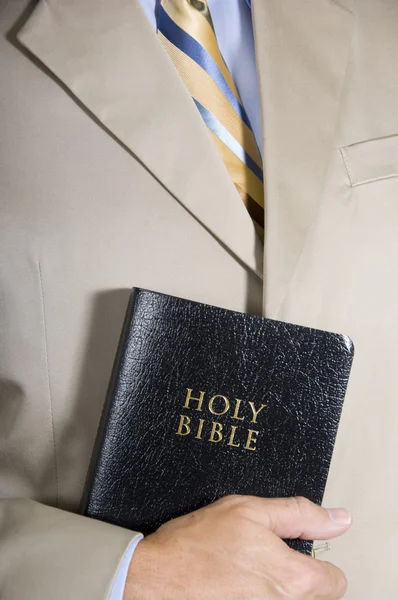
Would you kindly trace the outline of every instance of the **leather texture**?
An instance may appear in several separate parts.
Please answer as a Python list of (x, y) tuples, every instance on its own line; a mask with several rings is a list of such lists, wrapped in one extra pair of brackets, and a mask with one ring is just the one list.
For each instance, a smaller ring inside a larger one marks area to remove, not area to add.
[[(137, 288), (132, 295), (101, 428), (99, 433), (100, 441), (85, 510), (86, 515), (149, 534), (168, 520), (196, 509), (228, 494), (244, 494), (268, 497), (305, 496), (320, 505), (322, 500), (353, 356), (353, 345), (349, 337), (253, 316)], [(303, 553), (311, 553), (312, 542), (295, 540), (288, 543)], [(213, 421), (222, 424), (222, 436), (211, 433)], [(245, 447), (249, 430), (259, 431), (249, 443), (250, 450)], [(235, 446), (229, 445), (232, 426), (236, 426), (232, 442)], [(187, 424), (179, 428), (182, 414), (189, 418), (182, 421)]]

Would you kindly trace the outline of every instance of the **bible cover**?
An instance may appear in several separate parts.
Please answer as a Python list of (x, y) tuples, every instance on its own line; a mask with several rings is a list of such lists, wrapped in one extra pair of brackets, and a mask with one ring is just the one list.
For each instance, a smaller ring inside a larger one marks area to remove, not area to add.
[[(349, 337), (231, 311), (142, 289), (135, 289), (132, 293), (101, 424), (84, 502), (84, 513), (89, 516), (148, 534), (168, 520), (196, 509), (228, 494), (244, 494), (268, 497), (305, 496), (319, 505), (322, 500), (353, 356), (353, 345)], [(291, 547), (304, 553), (311, 553), (311, 541), (293, 540), (288, 542)]]

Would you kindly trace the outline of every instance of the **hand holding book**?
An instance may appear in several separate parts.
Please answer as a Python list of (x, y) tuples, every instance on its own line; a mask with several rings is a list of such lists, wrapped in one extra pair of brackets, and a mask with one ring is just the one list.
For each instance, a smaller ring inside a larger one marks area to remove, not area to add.
[(188, 515), (176, 519), (166, 524), (139, 544), (131, 565), (126, 587), (125, 600), (185, 600), (190, 599), (211, 600), (218, 598), (256, 599), (277, 600), (284, 598), (313, 600), (321, 598), (325, 600), (337, 600), (343, 597), (346, 589), (346, 581), (343, 573), (331, 564), (318, 561), (291, 550), (281, 539), (291, 537), (326, 539), (342, 534), (350, 527), (350, 515), (342, 509), (328, 511), (301, 498), (267, 500), (260, 498), (241, 496), (230, 496)]

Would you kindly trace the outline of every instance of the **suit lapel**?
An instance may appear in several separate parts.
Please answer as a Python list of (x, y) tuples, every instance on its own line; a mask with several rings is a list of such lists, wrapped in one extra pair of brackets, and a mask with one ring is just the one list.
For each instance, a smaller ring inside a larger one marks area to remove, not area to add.
[(267, 316), (275, 317), (292, 278), (310, 226), (316, 215), (332, 147), (346, 67), (350, 49), (353, 19), (353, 14), (332, 0), (252, 0), (259, 80), (264, 119), (264, 163), (266, 194), (264, 280), (264, 311)]
[(239, 260), (262, 277), (262, 250), (250, 218), (196, 108), (137, 0), (42, 0), (18, 36), (21, 42), (55, 74), (127, 150), (134, 154), (187, 210)]

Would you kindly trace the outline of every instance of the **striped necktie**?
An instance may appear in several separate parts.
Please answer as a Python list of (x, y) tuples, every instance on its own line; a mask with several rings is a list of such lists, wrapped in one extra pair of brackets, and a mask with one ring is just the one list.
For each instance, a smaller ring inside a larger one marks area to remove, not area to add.
[(219, 49), (208, 5), (206, 0), (161, 0), (158, 17), (158, 35), (177, 70), (187, 87), (204, 121), (208, 128), (226, 167), (241, 197), (261, 236), (264, 228), (264, 194), (262, 160), (250, 123), (233, 80)]

